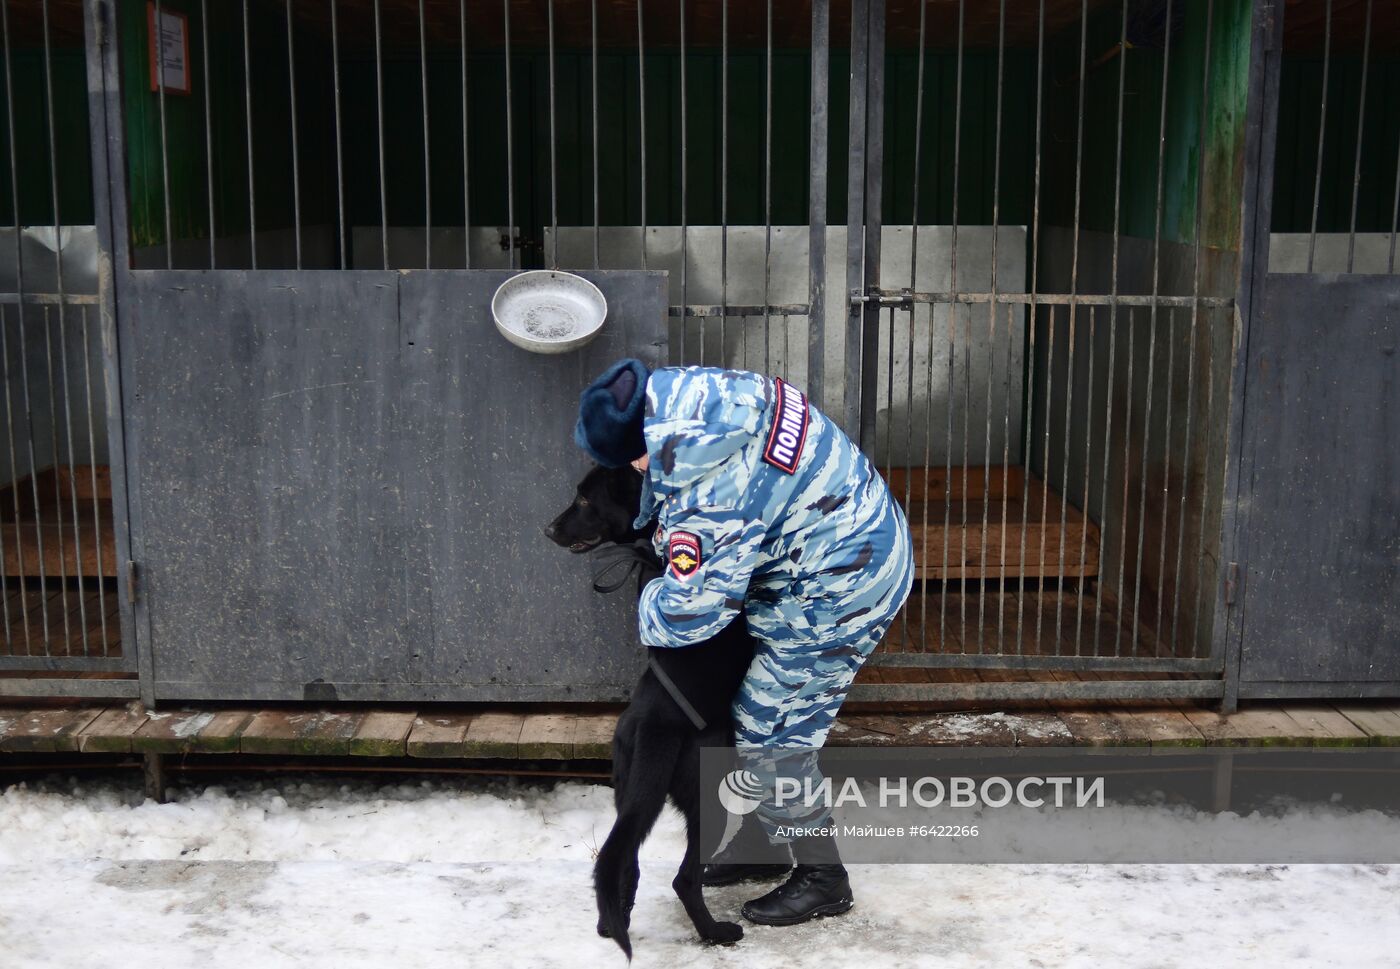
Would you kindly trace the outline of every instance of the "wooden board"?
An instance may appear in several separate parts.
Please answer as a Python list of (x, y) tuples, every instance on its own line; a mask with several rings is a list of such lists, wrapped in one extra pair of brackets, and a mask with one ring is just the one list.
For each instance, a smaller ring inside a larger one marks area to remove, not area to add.
[(81, 466), (50, 468), (0, 489), (0, 538), (3, 542), (3, 567), (6, 576), (37, 576), (60, 577), (114, 577), (118, 573), (112, 520), (110, 470), (105, 466)]
[(371, 711), (365, 715), (349, 744), (349, 753), (358, 756), (389, 757), (406, 755), (407, 741), (418, 717), (412, 712), (388, 711)]
[(1081, 577), (1099, 574), (1099, 528), (1034, 478), (1027, 485), (1025, 494), (985, 500), (979, 498), (948, 502), (915, 500), (904, 510), (911, 529), (916, 576), (927, 579), (1000, 578), (1004, 570), (1007, 578), (1060, 576)]
[(1366, 746), (1371, 743), (1367, 733), (1342, 714), (1331, 708), (1317, 705), (1297, 706), (1288, 705), (1282, 711), (1297, 724), (1299, 733), (1309, 737), (1314, 745), (1325, 746)]
[(616, 714), (581, 714), (575, 718), (572, 742), (573, 757), (577, 759), (607, 760), (611, 758), (612, 742), (618, 718)]
[(522, 714), (504, 713), (483, 713), (475, 718), (465, 736), (462, 756), (478, 758), (513, 758), (518, 756), (519, 742), (527, 718)]
[(256, 714), (239, 737), (239, 748), (243, 753), (262, 754), (290, 754), (331, 756), (346, 755), (350, 752), (350, 742), (365, 714), (318, 710), (296, 711), (268, 710)]
[(523, 723), (518, 738), (518, 756), (523, 759), (570, 759), (573, 755), (574, 714), (546, 714), (529, 716)]
[(0, 751), (15, 752), (79, 751), (79, 734), (103, 712), (103, 706), (73, 708), (53, 708), (12, 712), (0, 709)]
[(1380, 746), (1400, 746), (1400, 712), (1393, 708), (1373, 706), (1360, 706), (1347, 705), (1336, 708), (1343, 716), (1366, 734), (1371, 745)]
[(128, 705), (106, 709), (85, 728), (78, 739), (78, 748), (83, 752), (103, 753), (127, 753), (131, 751), (131, 736), (149, 720), (146, 710), (137, 702)]
[[(462, 757), (465, 735), (474, 718), (470, 715), (422, 715), (414, 719), (413, 727), (406, 740), (406, 753), (412, 757), (435, 758)], [(517, 725), (516, 736), (520, 732)]]

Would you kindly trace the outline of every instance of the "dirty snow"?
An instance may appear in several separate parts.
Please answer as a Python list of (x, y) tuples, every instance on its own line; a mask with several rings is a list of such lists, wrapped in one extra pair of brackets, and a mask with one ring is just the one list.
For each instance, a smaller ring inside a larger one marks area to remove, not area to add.
[[(279, 967), (623, 967), (624, 959), (611, 943), (596, 937), (589, 876), (592, 854), (611, 824), (611, 791), (576, 781), (547, 786), (473, 780), (387, 783), (282, 776), (179, 787), (171, 804), (144, 802), (134, 781), (56, 779), (8, 788), (0, 797), (0, 955), (4, 969), (107, 967), (128, 964), (148, 969)], [(1125, 969), (1211, 966), (1390, 967), (1400, 946), (1400, 868), (1377, 866), (1023, 865), (851, 866), (858, 906), (847, 916), (785, 930), (746, 926), (746, 939), (731, 949), (700, 949), (669, 885), (684, 840), (679, 819), (668, 811), (643, 852), (642, 884), (633, 922), (638, 966), (794, 966), (1083, 967)], [(755, 885), (709, 891), (712, 910), (731, 919)], [(1124, 824), (1205, 823), (1165, 816), (1124, 815)], [(1395, 826), (1377, 836), (1400, 837)]]

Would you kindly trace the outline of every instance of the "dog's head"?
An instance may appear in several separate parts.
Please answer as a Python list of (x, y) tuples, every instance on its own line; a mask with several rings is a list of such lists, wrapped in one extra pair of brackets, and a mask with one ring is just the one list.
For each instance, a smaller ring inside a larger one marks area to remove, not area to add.
[(629, 466), (611, 469), (598, 466), (590, 470), (578, 484), (574, 501), (543, 530), (550, 540), (574, 553), (587, 552), (605, 543), (628, 543), (645, 534), (645, 530), (633, 529), (633, 522), (640, 506), (643, 478)]

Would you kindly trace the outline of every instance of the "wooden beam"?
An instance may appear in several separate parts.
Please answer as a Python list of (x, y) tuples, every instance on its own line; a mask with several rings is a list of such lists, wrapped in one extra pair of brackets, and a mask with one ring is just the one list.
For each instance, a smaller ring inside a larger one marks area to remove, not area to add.
[(523, 759), (534, 760), (567, 760), (573, 756), (573, 741), (575, 714), (533, 714), (525, 717), (518, 740), (518, 756)]

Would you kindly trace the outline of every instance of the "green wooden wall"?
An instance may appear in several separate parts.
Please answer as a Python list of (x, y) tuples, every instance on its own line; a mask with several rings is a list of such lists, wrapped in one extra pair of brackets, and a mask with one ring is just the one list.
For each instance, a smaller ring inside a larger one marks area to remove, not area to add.
[[(1310, 230), (1316, 182), (1323, 67), (1321, 58), (1285, 58), (1282, 68), (1272, 219), (1274, 232), (1300, 232)], [(1367, 79), (1365, 127), (1361, 130), (1361, 178), (1358, 193), (1356, 229), (1365, 232), (1389, 232), (1392, 228), (1397, 167), (1400, 158), (1400, 59), (1371, 60)], [(1349, 232), (1357, 144), (1362, 72), (1360, 57), (1333, 58), (1328, 82), (1326, 127), (1323, 142), (1322, 176), (1318, 198), (1318, 232)]]
[[(84, 58), (82, 49), (52, 47), (50, 56), (54, 107), (54, 159), (50, 156), (43, 49), (14, 49), (8, 72), (0, 71), (0, 96), (13, 105), (20, 224), (25, 225), (54, 224), (53, 176), (58, 181), (58, 218), (66, 225), (93, 224), (92, 176)], [(15, 224), (15, 201), (11, 186), (11, 152), (8, 125), (0, 125), (0, 224)], [(4, 91), (7, 72), (13, 83), (13, 91)]]

